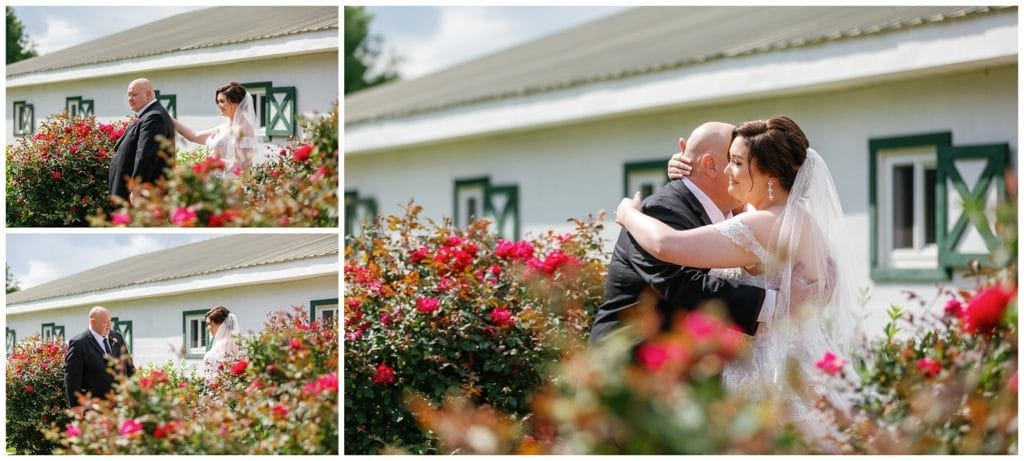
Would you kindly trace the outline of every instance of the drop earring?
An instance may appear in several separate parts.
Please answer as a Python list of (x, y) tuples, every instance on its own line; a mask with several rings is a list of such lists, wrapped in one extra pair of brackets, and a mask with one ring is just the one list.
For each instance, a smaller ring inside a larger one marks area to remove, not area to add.
[(769, 201), (773, 201), (774, 199), (774, 195), (772, 185), (772, 181), (770, 178), (768, 181), (768, 195)]

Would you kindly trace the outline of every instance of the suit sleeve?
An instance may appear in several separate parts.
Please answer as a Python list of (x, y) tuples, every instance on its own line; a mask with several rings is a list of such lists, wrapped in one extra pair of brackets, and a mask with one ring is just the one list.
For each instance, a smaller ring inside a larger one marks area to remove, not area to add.
[(161, 172), (156, 170), (162, 165), (158, 160), (161, 143), (156, 139), (158, 135), (164, 135), (162, 119), (156, 111), (150, 111), (137, 123), (141, 123), (138, 138), (137, 149), (131, 177), (138, 178), (145, 182), (152, 182)]
[(65, 356), (64, 365), (64, 385), (67, 398), (70, 408), (78, 405), (77, 399), (75, 392), (82, 390), (82, 382), (84, 366), (84, 359), (82, 349), (83, 345), (74, 339), (71, 339)]
[[(757, 327), (756, 319), (764, 301), (765, 290), (759, 287), (743, 285), (734, 286), (730, 282), (709, 274), (707, 270), (679, 266), (658, 260), (637, 246), (640, 251), (633, 255), (632, 266), (658, 293), (667, 309), (674, 311), (679, 309), (692, 310), (698, 308), (703, 303), (713, 299), (721, 301), (725, 306), (732, 321), (747, 334), (753, 334)], [(687, 217), (677, 209), (655, 200), (645, 206), (645, 213), (664, 222), (674, 229), (687, 229), (698, 227), (703, 224)]]

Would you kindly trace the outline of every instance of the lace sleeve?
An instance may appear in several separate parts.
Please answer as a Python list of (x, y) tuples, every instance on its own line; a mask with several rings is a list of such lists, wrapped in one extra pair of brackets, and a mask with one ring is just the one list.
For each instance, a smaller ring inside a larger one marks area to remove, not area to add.
[(255, 138), (251, 137), (243, 137), (238, 140), (238, 145), (237, 145), (239, 149), (245, 149), (247, 150), (255, 148), (257, 144)]
[(760, 243), (756, 238), (751, 229), (738, 219), (732, 218), (713, 225), (716, 230), (735, 244), (758, 257), (761, 263), (766, 263), (769, 258), (769, 253)]

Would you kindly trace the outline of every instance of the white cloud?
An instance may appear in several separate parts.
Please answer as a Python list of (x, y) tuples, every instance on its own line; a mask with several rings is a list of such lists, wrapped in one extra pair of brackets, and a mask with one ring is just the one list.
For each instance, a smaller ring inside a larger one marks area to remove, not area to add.
[(510, 18), (501, 14), (500, 10), (484, 7), (441, 7), (439, 22), (438, 33), (425, 40), (421, 37), (395, 37), (394, 44), (404, 58), (399, 67), (403, 78), (409, 79), (424, 75), (511, 45), (519, 41), (527, 31)]
[(48, 17), (46, 20), (46, 30), (39, 38), (35, 39), (37, 45), (37, 50), (41, 55), (79, 43), (85, 40), (86, 34), (73, 23), (64, 19), (56, 17)]
[(19, 283), (19, 289), (26, 289), (58, 278), (60, 274), (56, 266), (46, 262), (33, 260), (29, 261), (27, 274), (16, 277)]

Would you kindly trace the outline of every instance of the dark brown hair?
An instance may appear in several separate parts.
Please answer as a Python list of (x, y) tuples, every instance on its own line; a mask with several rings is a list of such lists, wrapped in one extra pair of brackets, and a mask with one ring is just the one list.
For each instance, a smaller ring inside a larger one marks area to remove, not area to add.
[(241, 103), (247, 92), (245, 88), (236, 82), (231, 82), (218, 88), (215, 93), (215, 103), (216, 101), (216, 96), (223, 93), (228, 101), (237, 104)]
[(219, 325), (223, 323), (230, 313), (230, 311), (225, 307), (221, 306), (217, 306), (209, 311), (205, 314), (205, 318), (209, 321), (217, 325)]
[(777, 178), (781, 186), (788, 191), (792, 188), (798, 170), (806, 158), (809, 142), (800, 127), (791, 119), (785, 116), (775, 116), (765, 120), (760, 120), (745, 122), (734, 129), (733, 135), (743, 137), (750, 152), (751, 163), (767, 176)]

